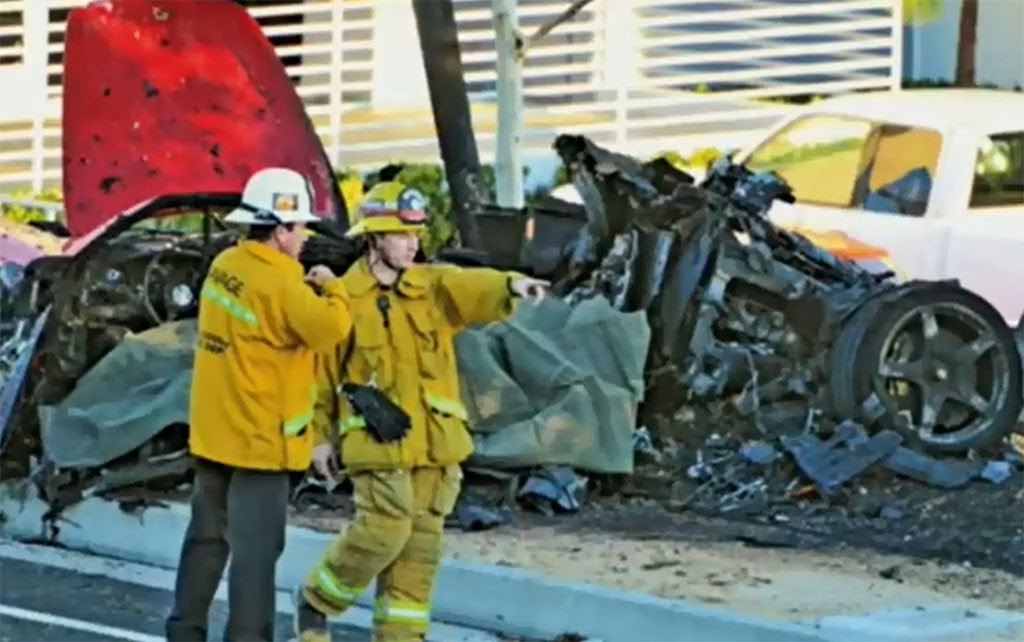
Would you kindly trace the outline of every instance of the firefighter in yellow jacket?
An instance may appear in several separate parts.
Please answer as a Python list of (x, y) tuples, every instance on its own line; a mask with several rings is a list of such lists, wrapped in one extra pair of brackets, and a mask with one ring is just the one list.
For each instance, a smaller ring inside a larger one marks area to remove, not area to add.
[[(423, 640), (428, 628), (432, 587), (442, 554), (443, 522), (453, 509), (461, 486), (461, 463), (472, 453), (472, 442), (466, 428), (467, 413), (461, 402), (452, 337), (465, 325), (503, 320), (511, 313), (515, 296), (539, 298), (548, 283), (493, 269), (467, 269), (448, 265), (413, 263), (427, 218), (422, 194), (397, 182), (384, 182), (371, 189), (362, 201), (361, 218), (349, 231), (350, 236), (367, 236), (367, 252), (341, 277), (349, 296), (354, 321), (352, 335), (319, 363), (320, 393), (314, 424), (319, 442), (312, 457), (319, 472), (330, 477), (334, 435), (339, 437), (341, 462), (354, 486), (356, 513), (353, 523), (335, 539), (297, 593), (296, 634), (302, 642), (329, 640), (326, 617), (345, 611), (376, 577), (374, 640)], [(408, 423), (403, 427), (373, 425), (366, 413), (359, 413), (343, 390), (354, 386), (374, 389), (403, 411)]]
[[(305, 224), (312, 221), (310, 187), (302, 175), (285, 168), (268, 168), (255, 173), (247, 183), (240, 205), (225, 220), (248, 226), (248, 237), (215, 257), (202, 288), (190, 405), (190, 450), (196, 461), (190, 521), (182, 545), (173, 607), (165, 625), (168, 640), (207, 640), (207, 613), (229, 557), (227, 640), (273, 640), (275, 607), (275, 570), (284, 542), (290, 471), (304, 471), (310, 466), (313, 443), (311, 424), (315, 399), (315, 351), (326, 350), (349, 334), (352, 323), (343, 284), (326, 267), (316, 266), (306, 275), (297, 259), (305, 237)], [(306, 283), (319, 286), (321, 297)]]

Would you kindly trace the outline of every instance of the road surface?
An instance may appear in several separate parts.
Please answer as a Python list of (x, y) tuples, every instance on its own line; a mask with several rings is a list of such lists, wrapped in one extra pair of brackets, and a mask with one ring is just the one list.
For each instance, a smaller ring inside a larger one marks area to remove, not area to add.
[[(173, 572), (39, 546), (26, 545), (0, 540), (0, 642), (74, 641), (79, 642), (122, 640), (137, 642), (157, 642), (163, 639), (163, 621), (172, 601)], [(333, 641), (369, 642), (369, 612), (360, 609), (346, 616), (351, 623), (333, 623)], [(452, 642), (459, 640), (494, 640), (494, 636), (435, 624), (430, 638)], [(293, 639), (289, 596), (279, 593), (275, 640)], [(211, 608), (210, 639), (222, 639), (226, 617), (226, 602), (219, 598)]]

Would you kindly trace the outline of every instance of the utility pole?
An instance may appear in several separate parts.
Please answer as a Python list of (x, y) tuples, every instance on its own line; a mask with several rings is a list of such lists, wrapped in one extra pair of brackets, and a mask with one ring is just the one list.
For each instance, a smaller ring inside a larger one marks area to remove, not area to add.
[(963, 0), (959, 18), (957, 54), (955, 73), (955, 85), (959, 87), (971, 87), (975, 85), (976, 79), (976, 56), (977, 34), (979, 11), (979, 0)]
[[(536, 32), (526, 40), (519, 32), (517, 9), (518, 0), (492, 0), (493, 20), (496, 34), (497, 88), (498, 109), (495, 166), (498, 205), (503, 207), (522, 208), (524, 204), (523, 166), (522, 157), (524, 100), (522, 82), (522, 70), (528, 48), (536, 44), (558, 26), (572, 19), (593, 0), (573, 0), (562, 13), (538, 28)], [(612, 0), (616, 2), (631, 2), (631, 0)]]
[(524, 204), (523, 167), (521, 152), (523, 135), (522, 48), (518, 25), (517, 6), (518, 0), (492, 0), (496, 45), (497, 77), (497, 101), (498, 105), (495, 168), (497, 204), (503, 207), (522, 208)]
[(452, 0), (412, 0), (440, 150), (452, 199), (452, 208), (462, 245), (472, 249), (484, 249), (474, 217), (474, 210), (477, 205), (491, 201), (484, 182), (473, 128), (464, 75)]

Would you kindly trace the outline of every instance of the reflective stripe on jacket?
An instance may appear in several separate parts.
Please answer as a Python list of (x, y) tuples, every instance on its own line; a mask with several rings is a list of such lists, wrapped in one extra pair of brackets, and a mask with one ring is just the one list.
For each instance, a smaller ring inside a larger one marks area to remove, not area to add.
[(321, 297), (303, 282), (303, 269), (297, 261), (259, 242), (244, 241), (216, 256), (202, 287), (195, 360), (190, 401), (190, 449), (194, 455), (232, 466), (264, 470), (304, 470), (309, 466), (313, 441), (311, 424), (316, 396), (314, 351), (327, 350), (347, 336), (352, 326), (345, 291), (340, 278), (327, 283)]
[[(510, 274), (495, 270), (420, 263), (407, 269), (394, 287), (384, 288), (373, 278), (363, 257), (341, 278), (349, 295), (353, 322), (352, 336), (318, 358), (319, 397), (315, 422), (318, 443), (330, 441), (333, 431), (340, 431), (342, 463), (350, 470), (451, 464), (463, 461), (472, 453), (472, 442), (466, 428), (467, 414), (462, 402), (452, 338), (465, 325), (498, 321), (507, 317), (514, 307), (509, 287)], [(348, 381), (364, 385), (371, 381), (410, 415), (412, 427), (404, 439), (397, 443), (379, 444), (364, 430), (363, 418), (353, 414), (344, 396), (338, 394), (338, 385)]]

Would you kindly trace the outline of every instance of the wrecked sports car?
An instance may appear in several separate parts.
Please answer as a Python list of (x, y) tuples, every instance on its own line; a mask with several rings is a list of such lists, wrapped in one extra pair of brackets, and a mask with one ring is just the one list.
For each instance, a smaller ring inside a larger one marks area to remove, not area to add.
[[(995, 444), (1011, 429), (1021, 409), (1021, 365), (1012, 334), (988, 304), (952, 283), (903, 283), (837, 258), (800, 236), (774, 227), (763, 215), (773, 199), (792, 200), (788, 187), (773, 174), (753, 174), (724, 158), (701, 184), (662, 161), (645, 163), (601, 149), (583, 136), (561, 136), (554, 145), (582, 197), (582, 207), (552, 199), (521, 212), (477, 203), (490, 252), (450, 251), (433, 260), (498, 265), (553, 279), (556, 299), (540, 310), (526, 309), (510, 322), (463, 333), (457, 348), (477, 451), (469, 465), (518, 471), (538, 466), (565, 466), (596, 474), (629, 474), (638, 426), (656, 427), (683, 405), (728, 398), (764, 437), (829, 432), (842, 420), (854, 420), (874, 433), (896, 434), (887, 444), (956, 455)], [(34, 259), (8, 291), (1, 331), (12, 347), (1, 398), (5, 475), (31, 478), (55, 509), (84, 496), (153, 482), (172, 487), (187, 477), (187, 396), (198, 289), (213, 256), (237, 238), (217, 215), (235, 205), (243, 181), (255, 165), (288, 165), (310, 176), (325, 220), (307, 246), (303, 261), (344, 269), (359, 250), (340, 236), (348, 221), (322, 148), (274, 51), (245, 11), (227, 2), (202, 9), (225, 12), (217, 21), (186, 21), (187, 8), (155, 15), (146, 3), (95, 4), (72, 12), (68, 30), (65, 98), (65, 202), (72, 242), (61, 255)], [(174, 50), (187, 40), (223, 61), (223, 86), (190, 77)], [(230, 50), (223, 38), (223, 21), (236, 22), (248, 46)], [(125, 48), (122, 38), (134, 28), (153, 48)], [(113, 61), (101, 70), (80, 63), (98, 55)], [(161, 69), (161, 75), (142, 79), (140, 69)], [(523, 234), (532, 218), (534, 236)]]
[[(894, 437), (885, 443), (949, 455), (995, 445), (1012, 427), (1021, 407), (1021, 364), (1012, 333), (988, 304), (952, 283), (901, 283), (838, 259), (798, 235), (775, 228), (764, 215), (772, 200), (792, 198), (787, 187), (776, 175), (752, 173), (723, 159), (701, 185), (664, 163), (642, 163), (604, 150), (583, 137), (561, 136), (555, 143), (586, 203), (581, 207), (550, 208), (517, 213), (536, 218), (537, 235), (523, 245), (523, 255), (557, 254), (553, 269), (541, 273), (554, 279), (560, 305), (579, 310), (598, 300), (643, 321), (608, 341), (613, 353), (635, 334), (651, 334), (603, 367), (624, 367), (634, 388), (623, 382), (623, 403), (642, 401), (640, 416), (615, 416), (632, 420), (624, 432), (603, 426), (590, 441), (616, 453), (588, 453), (589, 459), (559, 459), (560, 453), (579, 448), (579, 438), (555, 442), (519, 458), (494, 451), (483, 438), (473, 464), (512, 469), (561, 463), (596, 472), (629, 473), (633, 427), (672, 414), (682, 405), (729, 397), (762, 436), (794, 439), (850, 419)], [(89, 317), (110, 346), (105, 376), (87, 386), (144, 388), (133, 417), (124, 418), (124, 405), (90, 410), (93, 427), (112, 421), (119, 431), (81, 430), (77, 442), (68, 433), (77, 412), (41, 397), (41, 385), (53, 376), (65, 381), (89, 368), (90, 359), (71, 361), (77, 316), (54, 314), (47, 327), (59, 341), (38, 347), (36, 354), (54, 364), (33, 376), (42, 446), (31, 453), (49, 465), (44, 496), (59, 504), (73, 502), (82, 491), (99, 492), (156, 478), (178, 480), (186, 473), (187, 389), (191, 355), (187, 349), (161, 352), (160, 346), (191, 346), (195, 305), (194, 293), (211, 253), (232, 239), (228, 232), (181, 236), (165, 248), (176, 256), (191, 256), (188, 270), (172, 279), (156, 268), (167, 262), (163, 252), (146, 253), (139, 278), (153, 277), (150, 287), (127, 286), (119, 290), (132, 304), (117, 309), (92, 303)], [(80, 305), (89, 287), (106, 293), (116, 269), (107, 262), (117, 255), (117, 241), (96, 244), (96, 255), (78, 254), (76, 268), (63, 271), (51, 309)], [(467, 376), (464, 391), (475, 429), (493, 422), (474, 401), (493, 392), (478, 376)], [(473, 354), (489, 352), (479, 333), (459, 340), (459, 361), (464, 374), (481, 362)], [(548, 382), (534, 371), (533, 378), (513, 360), (504, 374), (526, 390)], [(527, 433), (547, 408), (526, 407), (522, 430)], [(342, 243), (327, 236), (310, 247), (321, 253)], [(128, 371), (136, 383), (120, 384), (110, 379)], [(519, 226), (515, 212), (507, 212), (508, 225)], [(138, 240), (128, 233), (120, 238), (138, 248)], [(114, 474), (96, 472), (113, 464), (120, 470)], [(18, 444), (32, 444), (30, 428)], [(536, 316), (512, 324), (541, 323)], [(568, 242), (561, 242), (569, 228), (576, 230)], [(123, 331), (153, 328), (127, 337)], [(110, 365), (113, 354), (129, 355)], [(69, 396), (82, 393), (86, 379)]]
[[(588, 224), (571, 250), (568, 279), (561, 284), (570, 299), (597, 293), (611, 298), (620, 309), (647, 309), (654, 338), (647, 369), (652, 390), (645, 400), (664, 415), (662, 404), (737, 394), (736, 403), (757, 423), (765, 406), (797, 403), (801, 415), (824, 409), (840, 420), (850, 419), (899, 431), (913, 443), (936, 453), (958, 453), (993, 445), (1008, 433), (1021, 411), (1021, 361), (1012, 332), (989, 303), (951, 282), (896, 282), (890, 274), (876, 274), (819, 249), (802, 236), (773, 226), (764, 216), (773, 198), (793, 202), (789, 188), (776, 174), (754, 174), (725, 158), (717, 163), (698, 189), (689, 176), (660, 161), (644, 164), (604, 150), (584, 138), (563, 136), (555, 144), (584, 200)], [(654, 392), (663, 381), (669, 392)]]
[[(0, 426), (14, 458), (25, 466), (27, 453), (37, 450), (34, 409), (64, 398), (97, 360), (131, 333), (196, 313), (197, 289), (210, 258), (234, 239), (214, 214), (237, 203), (241, 186), (254, 167), (281, 165), (303, 172), (316, 188), (318, 211), (325, 213), (325, 222), (345, 221), (344, 205), (322, 148), (272, 47), (243, 8), (230, 3), (188, 3), (171, 13), (150, 2), (93, 3), (70, 12), (66, 33), (63, 105), (63, 188), (67, 238), (59, 249), (12, 270), (3, 292), (4, 367)], [(203, 10), (205, 17), (232, 23), (245, 46), (229, 50), (214, 22), (189, 19), (188, 13)], [(205, 75), (195, 56), (216, 63), (216, 80)]]

